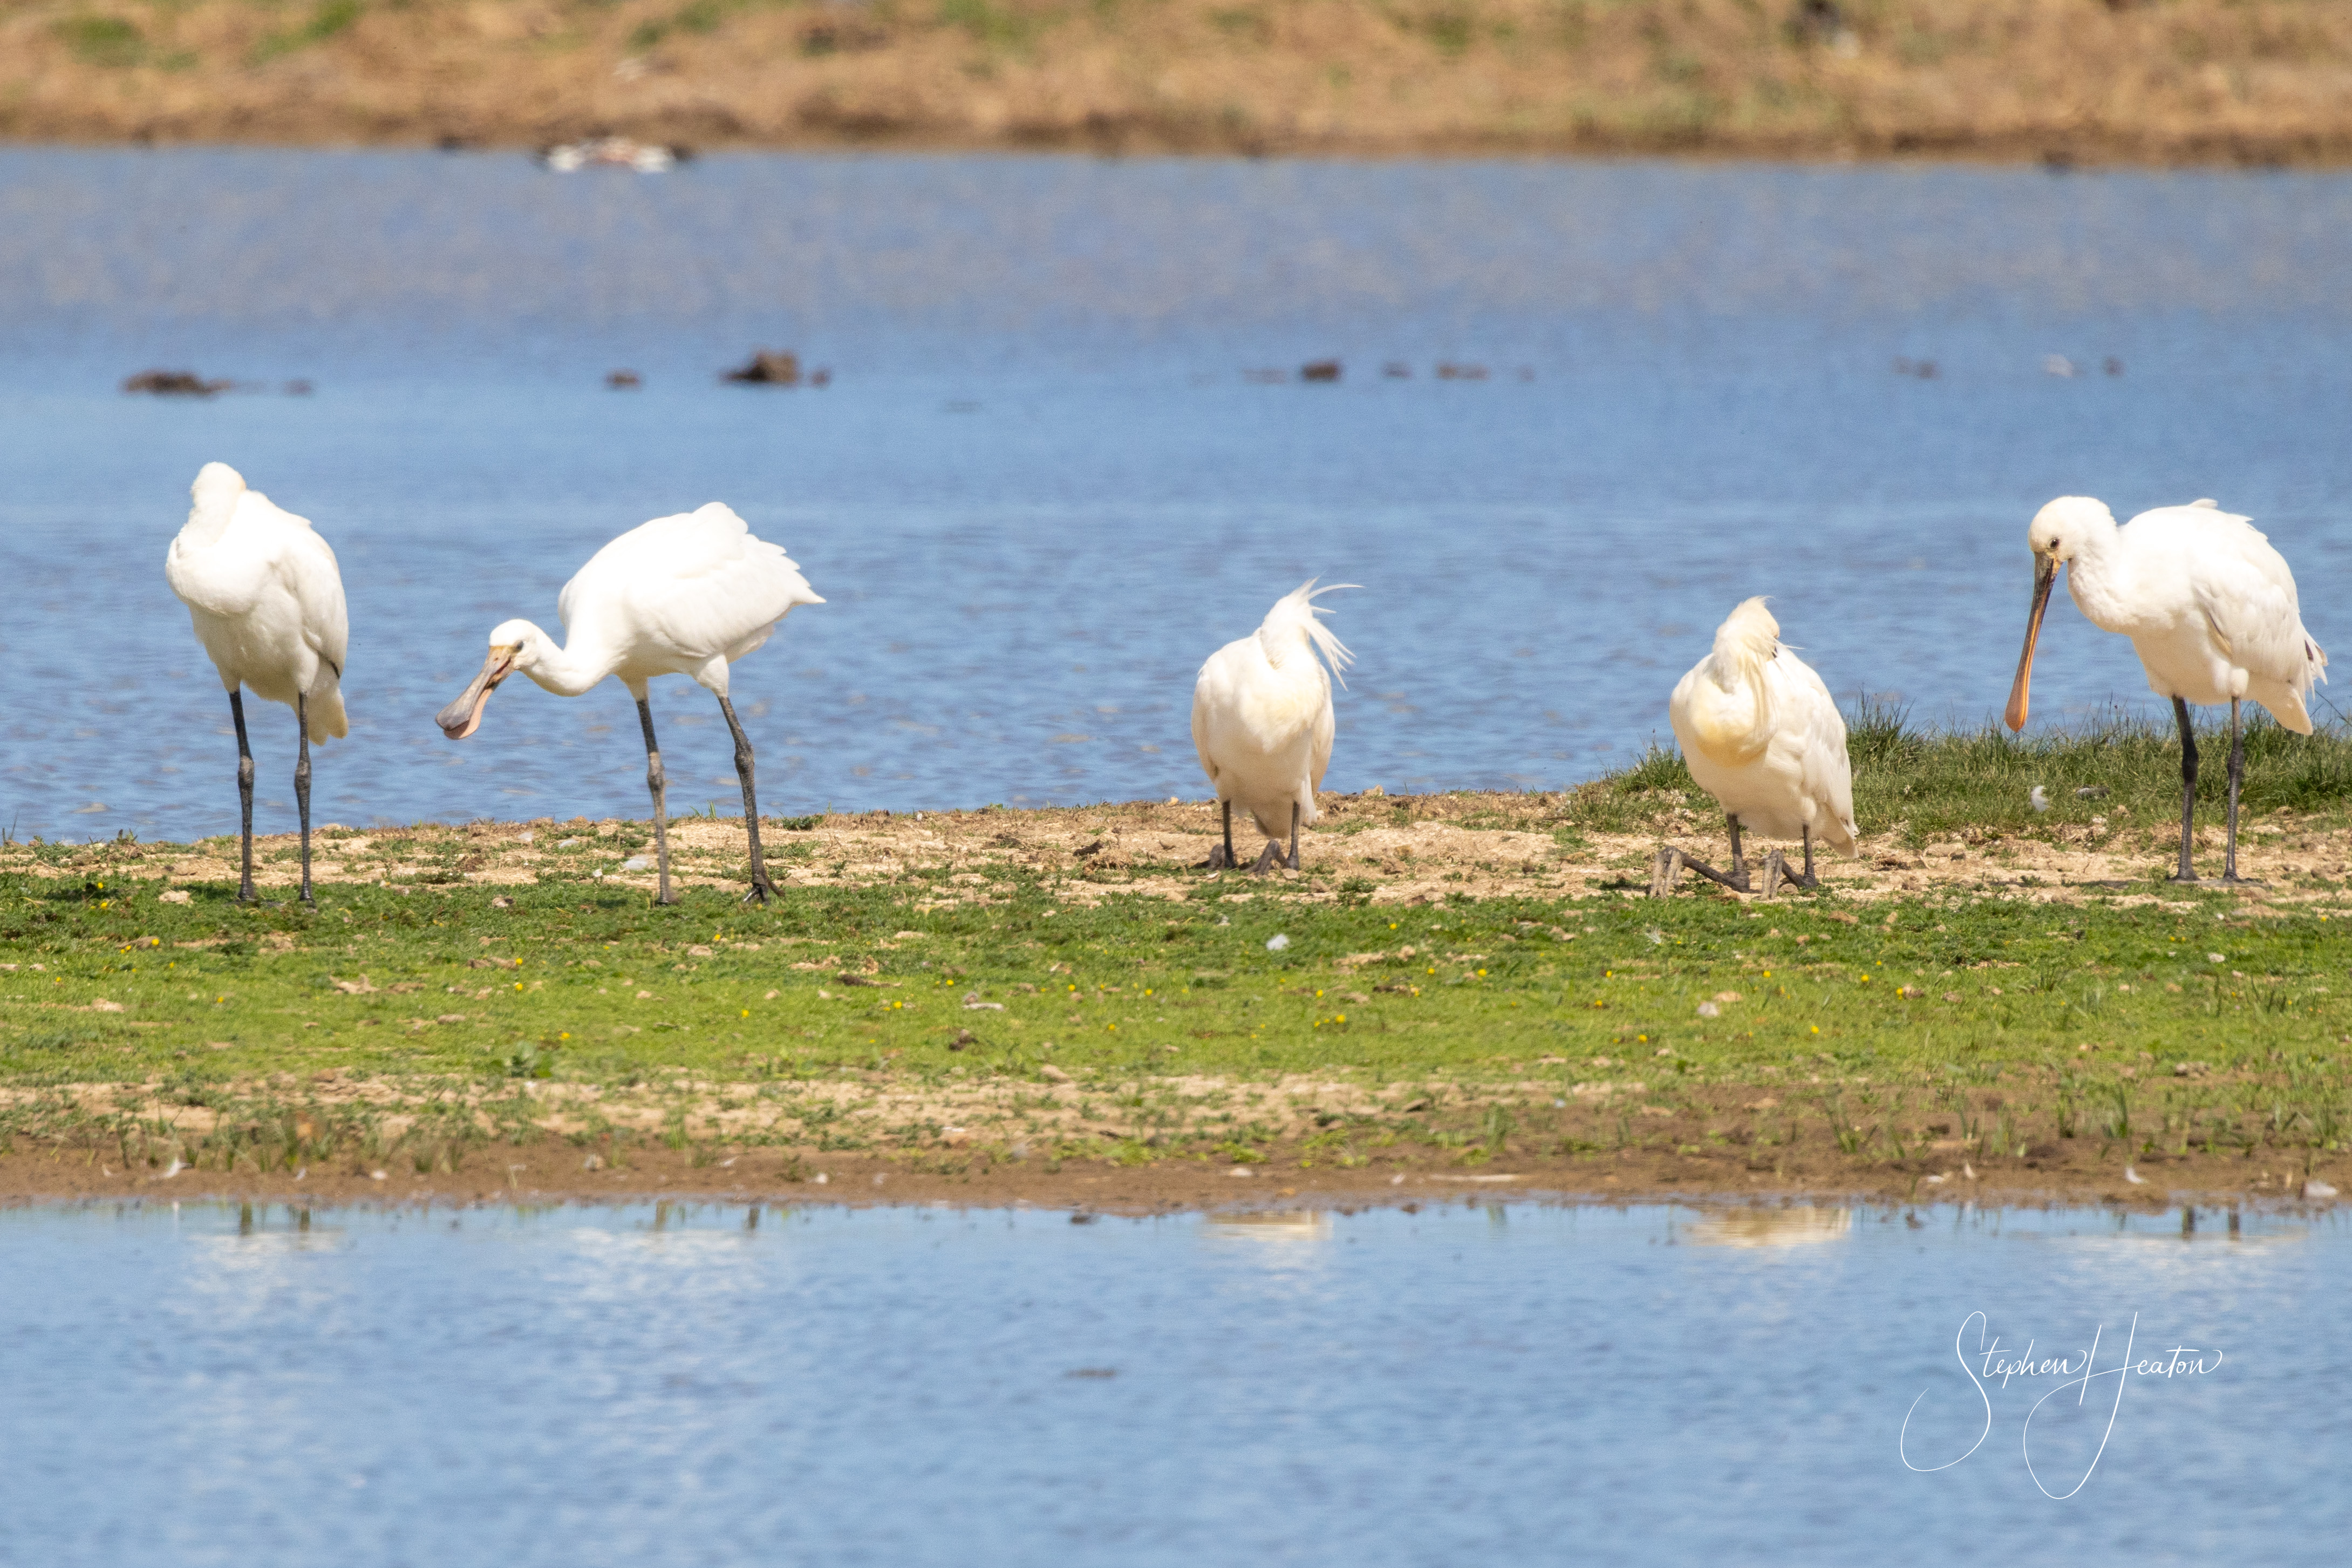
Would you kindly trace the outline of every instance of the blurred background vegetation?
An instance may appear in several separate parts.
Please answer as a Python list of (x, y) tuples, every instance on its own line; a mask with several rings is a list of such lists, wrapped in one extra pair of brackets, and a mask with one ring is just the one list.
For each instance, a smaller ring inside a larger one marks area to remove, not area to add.
[(1285, 153), (1676, 152), (1811, 158), (1921, 155), (2066, 162), (2313, 163), (2352, 157), (2352, 5), (2341, 0), (0, 0), (0, 135), (16, 140), (527, 144), (604, 132), (698, 145), (900, 145)]

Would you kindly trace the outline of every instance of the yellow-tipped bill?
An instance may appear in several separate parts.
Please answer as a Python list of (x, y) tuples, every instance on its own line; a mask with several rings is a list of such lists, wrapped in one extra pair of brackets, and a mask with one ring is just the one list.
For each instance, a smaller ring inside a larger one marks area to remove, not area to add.
[(436, 714), (436, 721), (450, 740), (463, 740), (477, 731), (491, 692), (512, 672), (518, 647), (491, 646), (483, 667), (462, 694)]
[(2037, 554), (2034, 589), (2023, 648), (2004, 715), (2007, 726), (2016, 732), (2024, 729), (2028, 716), (2032, 665), (2042, 619), (2054, 582), (2058, 564), (2053, 556)]

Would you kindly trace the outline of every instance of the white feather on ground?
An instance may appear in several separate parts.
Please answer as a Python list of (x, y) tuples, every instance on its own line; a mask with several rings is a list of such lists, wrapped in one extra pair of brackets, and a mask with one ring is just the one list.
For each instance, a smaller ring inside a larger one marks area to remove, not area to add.
[(1225, 645), (1205, 661), (1196, 680), (1191, 727), (1201, 763), (1220, 800), (1245, 811), (1266, 837), (1278, 839), (1289, 834), (1294, 803), (1302, 828), (1318, 819), (1314, 798), (1330, 760), (1335, 727), (1330, 682), (1351, 663), (1352, 655), (1321, 620), (1313, 598), (1351, 584), (1317, 589), (1312, 579), (1276, 602), (1255, 634)]
[(192, 487), (193, 510), (166, 554), (166, 581), (189, 611), (194, 634), (231, 693), (245, 686), (265, 700), (295, 707), (298, 695), (306, 695), (309, 735), (314, 742), (347, 735), (349, 725), (339, 686), (348, 651), (348, 612), (336, 557), (308, 521), (278, 508), (224, 462), (205, 464)]
[(1798, 840), (1806, 833), (1850, 854), (1857, 852), (1844, 723), (1821, 677), (1779, 641), (1779, 626), (1759, 596), (1739, 605), (1718, 628), (1712, 651), (1680, 679), (1670, 700), (1670, 720), (1692, 777), (1745, 829), (1773, 838)]

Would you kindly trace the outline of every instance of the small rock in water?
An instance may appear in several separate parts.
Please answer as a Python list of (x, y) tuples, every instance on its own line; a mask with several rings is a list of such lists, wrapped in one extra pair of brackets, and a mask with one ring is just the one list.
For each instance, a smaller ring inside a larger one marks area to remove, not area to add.
[(1300, 381), (1311, 383), (1336, 383), (1340, 380), (1342, 373), (1341, 362), (1334, 359), (1309, 362), (1301, 366), (1299, 376)]
[(152, 369), (129, 376), (121, 386), (125, 394), (144, 394), (159, 395), (209, 396), (230, 388), (232, 384), (229, 381), (207, 381), (193, 372)]
[(616, 369), (608, 373), (605, 378), (607, 388), (614, 390), (631, 390), (640, 388), (643, 384), (640, 374), (631, 369)]
[(1265, 942), (1265, 949), (1270, 952), (1281, 952), (1286, 950), (1290, 943), (1290, 940), (1286, 934), (1278, 933)]
[(758, 350), (743, 365), (724, 374), (722, 380), (746, 384), (799, 385), (801, 379), (801, 368), (797, 354), (789, 351)]

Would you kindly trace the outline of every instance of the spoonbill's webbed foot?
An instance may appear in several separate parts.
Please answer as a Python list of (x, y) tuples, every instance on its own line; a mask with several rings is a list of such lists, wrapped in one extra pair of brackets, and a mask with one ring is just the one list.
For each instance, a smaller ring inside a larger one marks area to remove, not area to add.
[(1282, 857), (1281, 846), (1276, 841), (1269, 840), (1250, 868), (1254, 874), (1264, 875), (1280, 863)]
[(775, 891), (764, 865), (755, 791), (755, 761), (753, 750), (728, 698), (722, 695), (718, 700), (734, 738), (736, 765), (741, 787), (749, 841), (751, 887), (741, 901), (768, 905)]
[(241, 814), (241, 864), (238, 902), (250, 903), (257, 900), (252, 872), (253, 850), (253, 810), (255, 763), (250, 751), (240, 689), (229, 693), (239, 758), (237, 775)]
[(668, 906), (677, 902), (670, 887), (666, 826), (666, 781), (657, 744), (648, 699), (639, 698), (637, 707), (648, 758), (647, 782), (653, 803), (658, 872), (656, 905)]
[(1789, 885), (1807, 889), (1817, 889), (1822, 885), (1814, 872), (1812, 848), (1809, 826), (1802, 829), (1803, 871), (1800, 874), (1789, 871), (1783, 862), (1781, 879)]

